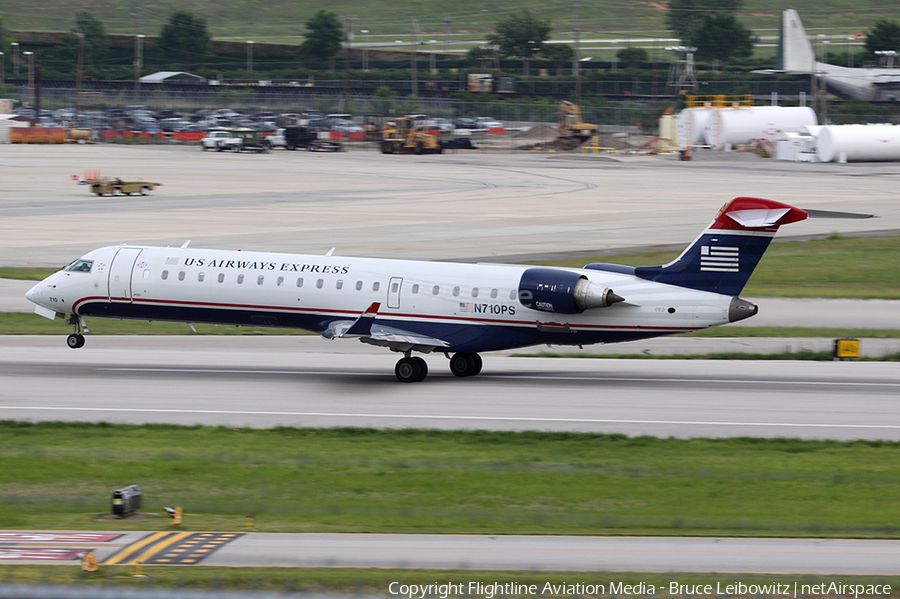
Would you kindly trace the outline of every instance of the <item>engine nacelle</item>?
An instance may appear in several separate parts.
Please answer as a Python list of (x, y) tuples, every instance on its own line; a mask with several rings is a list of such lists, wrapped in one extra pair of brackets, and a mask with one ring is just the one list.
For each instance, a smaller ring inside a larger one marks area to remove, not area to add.
[(605, 307), (625, 300), (610, 289), (601, 287), (593, 283), (584, 276), (572, 271), (550, 268), (530, 268), (523, 273), (519, 285), (519, 302), (527, 308), (542, 311), (569, 314), (581, 313), (589, 309)]

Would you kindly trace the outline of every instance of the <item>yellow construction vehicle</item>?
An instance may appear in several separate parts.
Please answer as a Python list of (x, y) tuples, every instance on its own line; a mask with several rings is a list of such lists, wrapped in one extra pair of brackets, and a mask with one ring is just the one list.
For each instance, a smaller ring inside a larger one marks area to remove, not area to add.
[(385, 123), (381, 129), (381, 152), (386, 154), (397, 153), (413, 153), (417, 154), (432, 153), (440, 154), (443, 150), (443, 146), (436, 136), (418, 131), (416, 118), (401, 117), (392, 122)]
[(559, 136), (575, 138), (584, 141), (597, 134), (597, 125), (583, 122), (579, 106), (569, 101), (560, 101)]

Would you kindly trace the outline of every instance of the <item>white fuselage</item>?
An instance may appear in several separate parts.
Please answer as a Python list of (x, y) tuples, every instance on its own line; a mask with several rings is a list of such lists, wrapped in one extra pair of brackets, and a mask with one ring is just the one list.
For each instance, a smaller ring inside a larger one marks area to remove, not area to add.
[(484, 351), (546, 343), (579, 345), (630, 340), (701, 329), (728, 323), (732, 296), (657, 283), (626, 274), (596, 270), (567, 269), (621, 296), (626, 301), (569, 315), (525, 307), (519, 298), (519, 281), (529, 265), (467, 264), (179, 248), (116, 246), (94, 250), (82, 258), (92, 264), (90, 271), (59, 271), (35, 286), (27, 296), (45, 312), (66, 315), (297, 328), (323, 333), (336, 321), (354, 321), (373, 303), (380, 303), (376, 318), (379, 324), (445, 341), (447, 351)]

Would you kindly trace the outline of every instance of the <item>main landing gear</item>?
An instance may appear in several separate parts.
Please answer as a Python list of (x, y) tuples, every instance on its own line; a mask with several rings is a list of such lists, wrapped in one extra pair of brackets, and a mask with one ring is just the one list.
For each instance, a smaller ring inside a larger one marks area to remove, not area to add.
[[(395, 367), (395, 375), (400, 382), (420, 382), (427, 376), (428, 370), (427, 363), (420, 357), (411, 357), (408, 351), (405, 357), (399, 360)], [(453, 374), (458, 377), (474, 376), (480, 373), (483, 363), (481, 357), (476, 353), (464, 353), (460, 352), (448, 357), (450, 361), (450, 369)]]
[(71, 315), (65, 321), (73, 326), (73, 333), (68, 336), (66, 340), (67, 346), (72, 349), (77, 349), (83, 347), (85, 344), (85, 338), (81, 331), (88, 332), (81, 317)]

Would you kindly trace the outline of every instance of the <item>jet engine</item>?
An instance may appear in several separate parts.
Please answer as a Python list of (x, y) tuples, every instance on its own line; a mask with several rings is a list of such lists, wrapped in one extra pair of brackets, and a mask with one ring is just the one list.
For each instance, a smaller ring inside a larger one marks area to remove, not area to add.
[(582, 313), (586, 310), (605, 307), (625, 300), (610, 289), (601, 287), (588, 280), (586, 276), (567, 270), (548, 268), (530, 268), (522, 274), (519, 285), (519, 302), (527, 308), (543, 311), (568, 314)]

